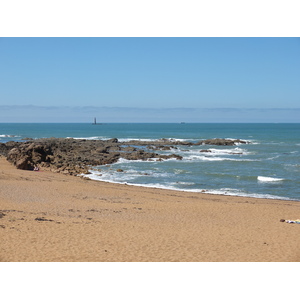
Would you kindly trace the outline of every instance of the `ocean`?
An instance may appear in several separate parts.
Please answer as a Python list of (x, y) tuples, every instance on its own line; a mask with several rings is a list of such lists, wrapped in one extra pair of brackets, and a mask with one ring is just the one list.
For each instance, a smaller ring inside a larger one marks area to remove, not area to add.
[[(38, 138), (55, 137), (91, 139), (104, 139), (117, 138), (120, 142), (135, 139), (150, 141), (164, 138), (177, 140), (194, 142), (204, 139), (218, 138), (237, 139), (245, 140), (250, 143), (231, 146), (217, 146), (209, 145), (187, 146), (177, 146), (177, 149), (166, 150), (157, 152), (167, 154), (180, 154), (184, 159), (180, 160), (173, 159), (162, 161), (130, 161), (122, 159), (116, 163), (108, 166), (100, 166), (91, 168), (92, 174), (86, 175), (92, 179), (118, 183), (185, 191), (275, 199), (300, 201), (300, 124), (258, 124), (184, 123), (180, 124), (152, 123), (108, 123), (97, 125), (80, 123), (76, 124), (56, 123), (27, 124), (16, 123), (12, 124), (0, 123), (0, 142), (15, 141), (20, 141), (25, 138)], [(209, 152), (199, 152), (202, 150), (209, 150)], [(124, 172), (116, 172), (120, 168)]]

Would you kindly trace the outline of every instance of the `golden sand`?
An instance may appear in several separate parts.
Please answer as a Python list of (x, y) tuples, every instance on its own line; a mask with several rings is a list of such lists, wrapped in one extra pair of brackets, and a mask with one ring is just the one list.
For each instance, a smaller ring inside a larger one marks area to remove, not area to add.
[(300, 225), (279, 222), (280, 219), (298, 219), (300, 215), (300, 202), (202, 194), (115, 184), (85, 180), (83, 178), (43, 171), (35, 172), (16, 169), (2, 157), (0, 161), (0, 255), (0, 261), (26, 261), (37, 262), (55, 261), (125, 262), (160, 261), (165, 262), (176, 261), (180, 262), (261, 261), (300, 261)]

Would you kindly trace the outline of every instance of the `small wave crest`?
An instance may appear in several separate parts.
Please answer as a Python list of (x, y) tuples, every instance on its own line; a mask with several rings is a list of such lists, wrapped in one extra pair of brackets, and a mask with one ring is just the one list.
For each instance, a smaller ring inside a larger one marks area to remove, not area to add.
[(283, 197), (267, 194), (247, 193), (241, 190), (236, 189), (222, 188), (223, 189), (213, 190), (207, 190), (201, 191), (208, 194), (222, 195), (235, 196), (243, 197), (256, 198), (270, 199), (285, 200), (295, 200), (297, 199), (292, 199), (287, 197)]
[(274, 160), (280, 157), (280, 155), (276, 155), (276, 156), (264, 159), (267, 160)]
[(258, 161), (260, 160), (254, 159), (238, 159), (230, 158), (218, 157), (210, 156), (196, 155), (193, 155), (183, 158), (184, 161), (193, 161), (197, 160), (204, 161), (236, 161), (241, 162)]
[(149, 139), (143, 138), (145, 139), (135, 138), (118, 138), (118, 141), (121, 142), (129, 142), (133, 141), (132, 142), (136, 141), (147, 142), (152, 142), (157, 140), (155, 139)]
[(262, 176), (258, 176), (257, 179), (258, 181), (267, 182), (275, 182), (282, 181), (285, 179), (279, 178), (268, 177)]
[(106, 137), (98, 136), (94, 136), (90, 137), (65, 137), (69, 139), (84, 140), (102, 140), (107, 139)]
[(183, 169), (174, 169), (174, 173), (176, 174), (180, 174), (191, 173)]
[(0, 137), (8, 138), (21, 137), (17, 135), (4, 134), (0, 134)]
[(207, 150), (211, 152), (207, 152), (206, 154), (211, 155), (248, 155), (252, 153), (245, 150), (238, 147), (237, 147), (233, 149), (220, 149), (210, 148)]
[(237, 147), (233, 149), (218, 149), (214, 148), (202, 149), (178, 149), (171, 149), (170, 152), (186, 156), (190, 155), (199, 156), (211, 157), (220, 156), (236, 156), (238, 157), (244, 155), (242, 156), (250, 155), (254, 154), (254, 153), (238, 147)]
[[(160, 160), (159, 158), (149, 158), (146, 160), (130, 160), (122, 158), (119, 158), (117, 162), (113, 163), (114, 165), (119, 164), (130, 164), (141, 163), (145, 163), (149, 162), (150, 163), (156, 162)], [(176, 160), (176, 158), (171, 158), (169, 159), (165, 159), (168, 160)]]

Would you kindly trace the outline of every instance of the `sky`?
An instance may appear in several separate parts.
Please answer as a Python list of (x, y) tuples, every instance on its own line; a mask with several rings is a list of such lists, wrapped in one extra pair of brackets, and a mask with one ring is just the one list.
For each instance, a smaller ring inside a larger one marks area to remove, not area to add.
[(259, 38), (247, 37), (243, 38), (169, 37), (119, 37), (70, 38), (34, 37), (1, 37), (0, 45), (0, 122), (89, 122), (95, 117), (102, 122), (287, 122), (300, 122), (300, 38), (279, 37)]

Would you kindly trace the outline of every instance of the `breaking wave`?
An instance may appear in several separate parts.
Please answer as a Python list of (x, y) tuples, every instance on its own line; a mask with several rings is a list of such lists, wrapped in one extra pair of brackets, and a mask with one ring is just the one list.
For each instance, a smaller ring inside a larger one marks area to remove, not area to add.
[(0, 134), (0, 137), (8, 138), (21, 137), (17, 135), (4, 134)]
[(185, 161), (197, 161), (195, 160), (204, 161), (233, 161), (244, 162), (259, 161), (261, 160), (255, 159), (239, 159), (220, 157), (216, 157), (210, 156), (212, 157), (200, 155), (192, 155), (184, 158), (182, 159)]
[(258, 181), (267, 182), (275, 182), (282, 181), (285, 179), (279, 178), (268, 177), (262, 176), (258, 176), (257, 179)]

